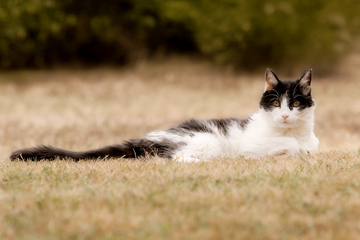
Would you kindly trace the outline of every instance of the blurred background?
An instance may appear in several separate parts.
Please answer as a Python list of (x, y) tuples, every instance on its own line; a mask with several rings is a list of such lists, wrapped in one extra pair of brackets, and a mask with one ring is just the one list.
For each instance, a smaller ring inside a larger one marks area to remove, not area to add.
[(190, 118), (204, 119), (234, 117), (245, 118), (258, 110), (258, 104), (264, 88), (264, 72), (267, 67), (272, 68), (281, 79), (298, 79), (307, 68), (312, 67), (315, 74), (312, 82), (313, 94), (317, 104), (315, 133), (320, 139), (320, 151), (340, 150), (347, 151), (360, 151), (360, 47), (359, 43), (360, 23), (360, 0), (331, 1), (327, 0), (170, 0), (0, 0), (0, 120), (0, 156), (6, 162), (12, 150), (42, 144), (46, 144), (68, 149), (83, 150), (119, 143), (130, 138), (138, 138), (153, 130), (165, 129)]
[(199, 55), (216, 63), (251, 72), (265, 66), (280, 67), (288, 71), (309, 66), (316, 68), (318, 73), (325, 73), (335, 67), (338, 60), (353, 48), (360, 30), (360, 4), (358, 0), (329, 1), (325, 0), (225, 0), (221, 1), (209, 0), (105, 0), (99, 1), (77, 0), (0, 0), (0, 65), (2, 69), (51, 67), (59, 65), (80, 64), (92, 66), (102, 64), (121, 65), (136, 64), (144, 60), (175, 53)]

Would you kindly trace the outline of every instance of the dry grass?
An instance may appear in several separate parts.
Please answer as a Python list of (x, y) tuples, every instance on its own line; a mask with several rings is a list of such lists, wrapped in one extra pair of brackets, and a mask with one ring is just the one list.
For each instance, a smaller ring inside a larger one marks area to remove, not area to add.
[(345, 64), (341, 74), (323, 79), (315, 78), (313, 82), (313, 93), (317, 103), (316, 120), (317, 124), (316, 133), (321, 143), (319, 151), (316, 155), (292, 158), (274, 157), (262, 160), (224, 159), (193, 164), (172, 163), (163, 159), (154, 159), (146, 161), (133, 161), (115, 160), (77, 163), (64, 161), (29, 163), (9, 161), (8, 156), (13, 150), (38, 144), (47, 144), (74, 150), (83, 150), (121, 142), (126, 139), (144, 136), (148, 131), (167, 128), (188, 118), (245, 117), (256, 111), (263, 88), (263, 73), (253, 75), (235, 74), (217, 69), (206, 63), (187, 59), (178, 59), (165, 62), (148, 63), (135, 69), (118, 69), (31, 71), (0, 73), (0, 140), (0, 231), (0, 239), (223, 239), (359, 239), (360, 235), (360, 151), (360, 71), (359, 56), (354, 54)]

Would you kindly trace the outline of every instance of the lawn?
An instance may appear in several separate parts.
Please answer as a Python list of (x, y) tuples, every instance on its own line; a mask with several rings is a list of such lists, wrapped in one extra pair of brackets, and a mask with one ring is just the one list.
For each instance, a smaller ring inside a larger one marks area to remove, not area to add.
[[(164, 129), (190, 118), (246, 117), (258, 109), (258, 103), (264, 87), (263, 73), (245, 74), (217, 68), (206, 62), (193, 59), (179, 58), (143, 63), (131, 68), (63, 69), (32, 71), (0, 72), (0, 202), (0, 239), (360, 239), (360, 85), (359, 56), (353, 55), (347, 60), (335, 75), (324, 77), (315, 76), (313, 80), (313, 95), (317, 103), (315, 132), (320, 141), (319, 151), (312, 155), (289, 158), (277, 156), (259, 160), (238, 158), (184, 164), (161, 159), (89, 161), (73, 162), (65, 161), (43, 162), (10, 162), (8, 158), (12, 150), (43, 144), (74, 150), (85, 150), (118, 143), (128, 139), (141, 137), (151, 130)], [(287, 76), (274, 69), (280, 78), (298, 78), (302, 72)]]

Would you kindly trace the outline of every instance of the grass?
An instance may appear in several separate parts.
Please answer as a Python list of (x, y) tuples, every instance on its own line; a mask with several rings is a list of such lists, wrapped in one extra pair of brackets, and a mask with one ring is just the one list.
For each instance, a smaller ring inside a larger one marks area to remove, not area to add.
[(315, 155), (289, 158), (276, 156), (260, 160), (224, 159), (188, 164), (173, 162), (163, 159), (145, 159), (137, 161), (118, 159), (103, 161), (10, 162), (8, 158), (11, 151), (40, 144), (47, 144), (74, 150), (83, 150), (121, 142), (127, 139), (144, 136), (148, 131), (167, 128), (188, 118), (245, 117), (256, 111), (263, 87), (262, 73), (251, 75), (233, 73), (217, 69), (206, 63), (185, 59), (148, 63), (133, 69), (58, 70), (48, 71), (25, 71), (13, 73), (0, 73), (0, 138), (2, 142), (0, 149), (0, 239), (359, 239), (360, 235), (360, 120), (360, 111), (358, 57), (352, 57), (345, 70), (335, 76), (323, 78), (315, 77), (313, 84), (313, 94), (317, 103), (316, 119), (317, 127), (315, 131), (321, 142), (319, 150)]
[(298, 158), (273, 157), (260, 161), (255, 161), (240, 159), (219, 159), (214, 161), (191, 164), (174, 163), (158, 159), (149, 161), (132, 161), (116, 160), (78, 163), (61, 161), (33, 163), (15, 162), (11, 164), (1, 162), (1, 217), (0, 236), (4, 239), (14, 238), (35, 239), (219, 239), (358, 239), (360, 232), (360, 221), (358, 217), (360, 213), (360, 154), (350, 153), (331, 152)]

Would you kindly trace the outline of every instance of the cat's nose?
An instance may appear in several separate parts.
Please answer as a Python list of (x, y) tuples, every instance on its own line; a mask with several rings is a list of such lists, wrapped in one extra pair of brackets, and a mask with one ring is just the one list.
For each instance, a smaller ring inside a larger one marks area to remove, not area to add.
[(288, 115), (282, 115), (282, 118), (285, 120), (290, 116)]

